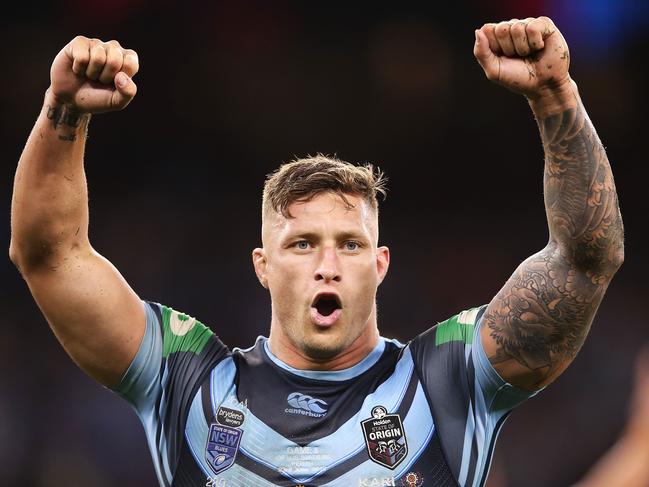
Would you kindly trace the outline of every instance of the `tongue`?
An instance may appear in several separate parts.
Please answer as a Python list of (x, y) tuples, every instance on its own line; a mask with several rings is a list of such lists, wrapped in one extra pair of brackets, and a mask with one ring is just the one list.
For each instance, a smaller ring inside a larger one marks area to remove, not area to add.
[(333, 310), (330, 314), (326, 315), (321, 314), (318, 308), (312, 307), (311, 310), (311, 318), (314, 324), (321, 326), (330, 326), (338, 320), (342, 311), (340, 308)]

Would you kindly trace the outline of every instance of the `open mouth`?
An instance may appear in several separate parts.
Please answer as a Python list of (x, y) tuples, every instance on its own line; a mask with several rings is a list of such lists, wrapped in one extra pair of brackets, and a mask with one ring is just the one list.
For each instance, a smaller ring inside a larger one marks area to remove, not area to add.
[(329, 316), (337, 310), (342, 308), (339, 297), (334, 294), (321, 294), (315, 297), (312, 307), (316, 309), (318, 313), (322, 316)]

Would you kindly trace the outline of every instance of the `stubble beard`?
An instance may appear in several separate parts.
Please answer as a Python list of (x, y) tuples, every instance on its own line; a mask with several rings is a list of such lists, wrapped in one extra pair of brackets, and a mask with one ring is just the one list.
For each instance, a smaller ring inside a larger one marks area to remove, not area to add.
[[(337, 356), (347, 348), (348, 344), (344, 343), (346, 341), (331, 329), (319, 330), (315, 329), (315, 325), (312, 324), (310, 318), (301, 323), (292, 323), (285, 330), (289, 338), (297, 348), (308, 357), (317, 361), (329, 360)], [(338, 326), (338, 323), (333, 326)]]
[(284, 332), (293, 345), (309, 358), (319, 362), (332, 359), (344, 352), (363, 332), (362, 326), (349, 337), (349, 327), (345, 325), (344, 321), (346, 317), (341, 315), (341, 320), (333, 325), (329, 328), (319, 329), (311, 322), (310, 315), (301, 320), (295, 318), (289, 321), (289, 325), (283, 326)]
[(311, 322), (310, 307), (301, 315), (293, 310), (288, 311), (285, 315), (278, 308), (277, 323), (288, 341), (298, 350), (307, 357), (316, 362), (325, 362), (335, 358), (344, 352), (366, 331), (366, 327), (370, 325), (369, 319), (376, 302), (374, 298), (372, 309), (368, 312), (368, 317), (359, 327), (354, 327), (353, 323), (347, 322), (353, 318), (347, 314), (350, 310), (345, 310), (337, 322), (328, 328), (320, 328)]

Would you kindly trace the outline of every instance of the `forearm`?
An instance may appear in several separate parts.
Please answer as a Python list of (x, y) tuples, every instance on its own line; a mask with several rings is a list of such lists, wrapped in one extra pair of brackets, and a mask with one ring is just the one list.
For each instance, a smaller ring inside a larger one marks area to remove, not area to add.
[(551, 243), (556, 243), (563, 256), (578, 269), (595, 271), (597, 275), (608, 280), (619, 266), (623, 257), (623, 228), (612, 171), (605, 151), (579, 97), (576, 85), (572, 81), (559, 89), (546, 93), (534, 100), (530, 100), (530, 105), (537, 118), (545, 152), (544, 195)]
[(71, 106), (58, 103), (48, 90), (45, 97), (44, 104), (21, 156), (15, 176), (11, 218), (12, 236), (10, 254), (13, 261), (24, 271), (33, 266), (50, 265), (71, 250), (88, 246), (88, 199), (83, 160), (87, 127), (91, 115), (78, 113)]
[(574, 358), (584, 341), (595, 313), (610, 281), (623, 260), (623, 230), (612, 173), (604, 150), (578, 96), (575, 85), (571, 83), (560, 90), (547, 93), (529, 102), (538, 120), (546, 157), (544, 181), (544, 194), (551, 242), (545, 248), (525, 261), (491, 302), (485, 314), (488, 356), (501, 375), (519, 387), (536, 390), (554, 380)]

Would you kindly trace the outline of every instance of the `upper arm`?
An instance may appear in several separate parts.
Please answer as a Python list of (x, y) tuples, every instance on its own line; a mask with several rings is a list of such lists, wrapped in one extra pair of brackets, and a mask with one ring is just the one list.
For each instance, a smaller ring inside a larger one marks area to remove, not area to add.
[(602, 268), (585, 269), (566, 256), (559, 245), (551, 242), (547, 247), (522, 263), (490, 303), (484, 315), (481, 339), (485, 351), (491, 363), (503, 379), (526, 390), (535, 390), (545, 386), (557, 377), (573, 360), (584, 341), (596, 311), (615, 270)]
[(24, 271), (23, 275), (37, 303), (53, 330), (57, 338), (70, 356), (85, 372), (107, 387), (116, 385), (137, 353), (145, 328), (145, 312), (143, 303), (114, 266), (89, 246), (63, 257), (56, 263)]

